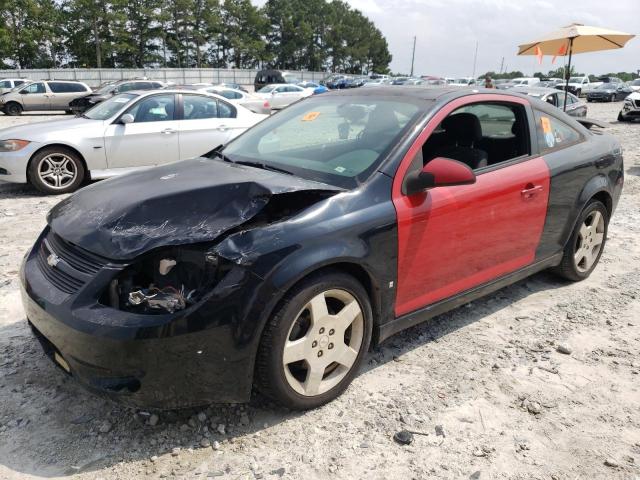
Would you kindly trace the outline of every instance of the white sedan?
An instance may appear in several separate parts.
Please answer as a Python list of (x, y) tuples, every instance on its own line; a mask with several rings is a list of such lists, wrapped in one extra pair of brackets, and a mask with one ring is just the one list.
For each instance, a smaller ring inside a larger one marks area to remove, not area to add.
[(240, 105), (233, 105), (220, 96), (199, 92), (189, 92), (178, 90), (157, 90), (153, 91), (133, 91), (117, 95), (86, 111), (81, 117), (28, 124), (0, 130), (0, 180), (18, 183), (30, 183), (45, 193), (64, 193), (76, 190), (86, 180), (107, 178), (139, 169), (200, 156), (225, 143), (268, 116), (252, 112)]
[(260, 98), (269, 101), (272, 109), (281, 109), (301, 99), (313, 95), (313, 90), (304, 88), (297, 85), (287, 84), (270, 84), (260, 89), (255, 95)]

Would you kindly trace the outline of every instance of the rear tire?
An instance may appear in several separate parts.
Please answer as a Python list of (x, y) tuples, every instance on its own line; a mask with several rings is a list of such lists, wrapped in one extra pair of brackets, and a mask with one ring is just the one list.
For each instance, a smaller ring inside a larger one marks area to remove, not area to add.
[(556, 274), (570, 281), (580, 281), (586, 279), (590, 275), (597, 265), (605, 246), (608, 228), (609, 216), (607, 208), (600, 201), (592, 199), (585, 207), (581, 213), (571, 236), (564, 250), (562, 261), (554, 270)]
[(21, 105), (15, 102), (9, 102), (9, 103), (5, 105), (4, 110), (5, 114), (9, 116), (18, 116), (22, 114), (23, 109)]
[(33, 156), (30, 162), (28, 170), (28, 175), (30, 183), (41, 192), (48, 194), (61, 194), (73, 192), (82, 186), (85, 176), (85, 170), (83, 162), (79, 155), (75, 152), (67, 148), (55, 146), (42, 149)]
[(316, 408), (336, 398), (343, 393), (356, 375), (369, 347), (372, 331), (372, 312), (368, 297), (362, 285), (352, 277), (337, 271), (324, 271), (309, 277), (287, 293), (266, 326), (260, 344), (256, 362), (255, 385), (264, 394), (280, 404), (291, 409), (300, 410)]

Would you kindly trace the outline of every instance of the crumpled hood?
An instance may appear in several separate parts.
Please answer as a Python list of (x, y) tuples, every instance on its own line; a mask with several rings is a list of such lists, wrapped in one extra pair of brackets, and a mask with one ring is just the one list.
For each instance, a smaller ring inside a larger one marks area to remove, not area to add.
[(203, 158), (166, 165), (103, 181), (83, 189), (59, 203), (50, 212), (47, 219), (51, 228), (64, 239), (90, 251), (114, 260), (128, 260), (157, 247), (196, 243), (214, 240), (223, 233), (248, 221), (264, 208), (273, 195), (300, 191), (339, 192), (339, 188), (289, 175)]
[(33, 141), (39, 141), (55, 132), (60, 132), (66, 135), (70, 129), (93, 128), (97, 125), (101, 125), (104, 123), (99, 120), (92, 120), (80, 117), (76, 118), (63, 117), (59, 119), (20, 125), (0, 130), (0, 139), (6, 139), (15, 138)]

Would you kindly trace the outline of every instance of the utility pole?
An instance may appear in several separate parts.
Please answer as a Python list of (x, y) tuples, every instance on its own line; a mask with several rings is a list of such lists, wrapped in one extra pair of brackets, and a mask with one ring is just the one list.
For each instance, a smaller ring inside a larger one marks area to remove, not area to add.
[(472, 76), (475, 80), (476, 76), (476, 67), (478, 48), (478, 41), (476, 41), (476, 45), (474, 58), (473, 67), (473, 72)]
[(500, 70), (499, 73), (501, 74), (503, 73), (504, 61), (504, 57), (503, 55), (501, 62)]
[(416, 44), (416, 36), (414, 36), (413, 43), (412, 59), (411, 64), (411, 69), (410, 76), (413, 77), (414, 69), (415, 50)]

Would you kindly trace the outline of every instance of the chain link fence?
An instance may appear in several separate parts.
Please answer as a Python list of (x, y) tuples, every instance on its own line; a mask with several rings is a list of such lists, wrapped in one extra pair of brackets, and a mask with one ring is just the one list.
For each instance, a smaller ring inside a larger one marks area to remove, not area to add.
[[(237, 83), (243, 85), (253, 85), (257, 70), (249, 69), (226, 69), (204, 68), (196, 69), (158, 68), (156, 69), (22, 69), (16, 69), (0, 70), (0, 78), (27, 78), (33, 80), (75, 80), (84, 82), (90, 86), (95, 87), (105, 82), (144, 77), (169, 83), (182, 84), (207, 82), (205, 83)], [(299, 71), (289, 71), (302, 81), (318, 81), (326, 77), (329, 73), (323, 72)]]

